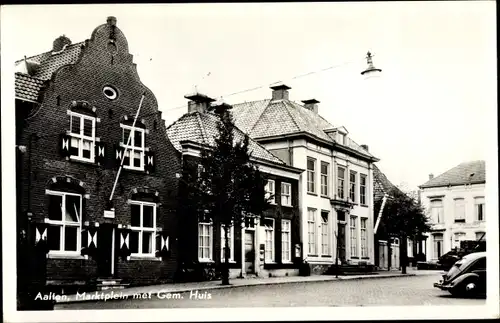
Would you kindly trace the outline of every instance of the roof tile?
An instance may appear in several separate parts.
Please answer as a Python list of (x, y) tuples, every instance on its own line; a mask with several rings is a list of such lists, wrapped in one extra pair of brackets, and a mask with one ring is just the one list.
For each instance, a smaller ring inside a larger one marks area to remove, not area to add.
[(43, 86), (44, 81), (30, 76), (19, 73), (15, 73), (15, 96), (18, 98), (31, 101), (37, 101), (40, 91)]
[(462, 163), (438, 176), (428, 181), (420, 186), (420, 188), (426, 188), (453, 185), (473, 184), (480, 183), (485, 183), (485, 160), (477, 160)]

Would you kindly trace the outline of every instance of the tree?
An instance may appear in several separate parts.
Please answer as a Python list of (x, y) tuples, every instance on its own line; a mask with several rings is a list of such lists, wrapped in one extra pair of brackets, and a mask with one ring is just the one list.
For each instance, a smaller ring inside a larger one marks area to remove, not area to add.
[(396, 237), (400, 239), (401, 254), (402, 256), (401, 263), (402, 273), (406, 274), (407, 258), (407, 239), (417, 237), (423, 233), (430, 231), (430, 227), (429, 220), (423, 207), (418, 200), (404, 193), (397, 188), (393, 188), (390, 192), (382, 213), (381, 223), (379, 227), (379, 235), (386, 237), (390, 241), (390, 237)]
[[(256, 218), (267, 208), (268, 204), (265, 198), (265, 189), (266, 181), (262, 174), (252, 160), (249, 150), (249, 137), (240, 132), (236, 131), (230, 112), (226, 108), (216, 113), (218, 117), (217, 128), (218, 134), (214, 141), (214, 145), (202, 150), (199, 166), (184, 164), (183, 176), (186, 187), (186, 199), (184, 203), (190, 204), (190, 209), (195, 215), (199, 221), (210, 222), (216, 227), (222, 226), (225, 240), (224, 262), (221, 266), (222, 284), (229, 285), (229, 266), (230, 248), (228, 238), (231, 226), (238, 227), (244, 223), (246, 217)], [(244, 137), (237, 143), (235, 137), (237, 133)]]

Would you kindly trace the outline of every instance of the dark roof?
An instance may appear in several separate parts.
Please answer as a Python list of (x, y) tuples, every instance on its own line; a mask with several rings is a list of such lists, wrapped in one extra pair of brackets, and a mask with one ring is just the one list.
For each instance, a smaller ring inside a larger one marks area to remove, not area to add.
[(379, 168), (375, 165), (373, 165), (374, 191), (374, 201), (377, 201), (382, 199), (385, 194), (386, 194), (390, 195), (392, 191), (396, 190), (401, 191), (397, 187), (388, 180), (385, 174), (381, 172)]
[[(267, 99), (256, 101), (234, 104), (232, 112), (235, 123), (238, 127), (252, 138), (257, 139), (269, 137), (290, 135), (300, 133), (305, 133), (323, 141), (334, 143), (335, 139), (328, 134), (325, 130), (333, 130), (335, 127), (325, 119), (315, 112), (307, 109), (302, 105), (289, 100), (274, 100)], [(369, 158), (375, 157), (351, 139), (347, 138), (346, 146)]]
[(63, 51), (55, 52), (51, 51), (26, 58), (27, 63), (33, 66), (31, 74), (27, 74), (27, 70), (22, 66), (26, 63), (24, 58), (15, 62), (16, 67), (18, 71), (16, 74), (15, 94), (17, 98), (23, 99), (27, 99), (31, 101), (37, 101), (41, 88), (34, 84), (39, 84), (50, 79), (55, 71), (61, 67), (70, 64), (74, 64), (80, 56), (84, 42), (68, 45)]
[[(206, 113), (195, 112), (185, 114), (167, 128), (167, 136), (177, 150), (182, 152), (181, 141), (192, 141), (199, 144), (210, 146), (215, 146), (215, 139), (218, 133), (217, 124), (219, 119), (214, 113), (208, 112)], [(286, 165), (283, 161), (278, 158), (255, 141), (250, 138), (249, 145), (249, 150), (253, 158), (261, 159), (275, 164)], [(235, 126), (235, 141), (240, 141), (244, 139), (244, 133)]]
[(15, 73), (15, 97), (24, 100), (30, 101), (37, 102), (40, 90), (43, 86), (44, 81), (21, 73)]
[(436, 177), (419, 186), (421, 188), (426, 188), (435, 187), (460, 185), (469, 184), (476, 184), (485, 183), (485, 160), (475, 160), (477, 161), (464, 162)]

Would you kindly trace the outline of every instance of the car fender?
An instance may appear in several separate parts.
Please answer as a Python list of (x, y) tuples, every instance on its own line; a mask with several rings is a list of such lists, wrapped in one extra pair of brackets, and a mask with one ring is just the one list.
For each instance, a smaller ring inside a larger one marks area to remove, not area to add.
[(477, 280), (479, 279), (479, 275), (475, 273), (467, 273), (458, 277), (451, 282), (452, 286), (456, 286), (462, 283), (463, 281), (471, 279), (472, 280)]

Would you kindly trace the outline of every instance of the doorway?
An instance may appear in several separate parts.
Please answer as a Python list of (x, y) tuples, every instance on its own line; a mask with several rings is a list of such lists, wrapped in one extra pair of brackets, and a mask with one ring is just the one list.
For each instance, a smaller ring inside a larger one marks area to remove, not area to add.
[(98, 276), (104, 278), (113, 276), (114, 272), (113, 268), (115, 263), (114, 254), (114, 228), (110, 225), (102, 224), (98, 232), (97, 254), (98, 258)]
[(254, 274), (255, 272), (255, 257), (254, 236), (254, 231), (245, 231), (244, 247), (245, 255), (245, 270), (246, 274)]
[(346, 259), (346, 243), (345, 239), (346, 233), (346, 224), (344, 223), (339, 222), (338, 225), (338, 256), (341, 263), (345, 263)]

